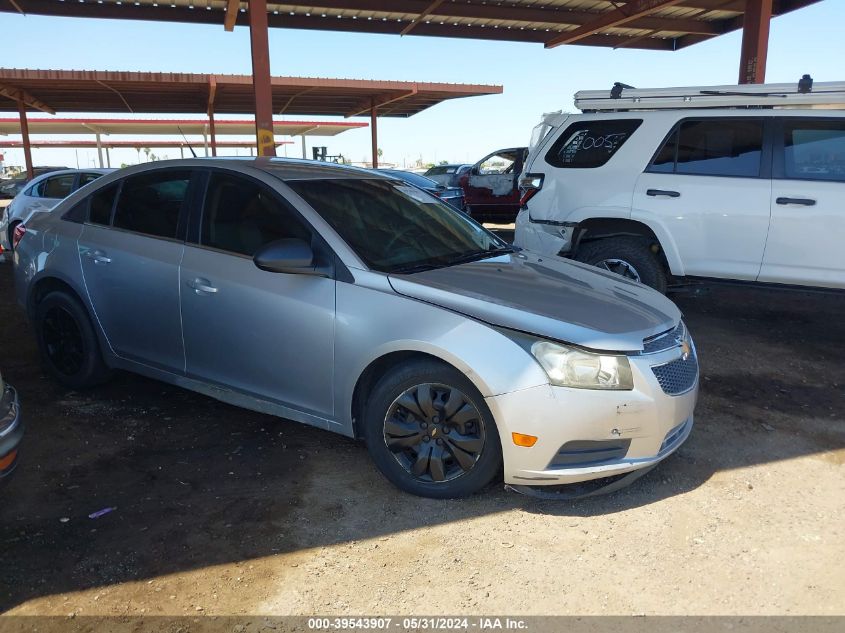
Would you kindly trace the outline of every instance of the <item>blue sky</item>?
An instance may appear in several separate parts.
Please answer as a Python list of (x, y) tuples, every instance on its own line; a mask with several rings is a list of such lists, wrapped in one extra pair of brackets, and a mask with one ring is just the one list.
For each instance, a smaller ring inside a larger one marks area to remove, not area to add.
[[(472, 162), (497, 148), (527, 144), (530, 132), (543, 112), (572, 109), (572, 95), (576, 90), (609, 88), (615, 80), (641, 87), (726, 84), (737, 83), (740, 37), (738, 31), (677, 52), (664, 52), (565, 46), (546, 51), (541, 45), (436, 38), (391, 36), (274, 29), (270, 31), (271, 70), (274, 75), (502, 84), (505, 94), (445, 102), (409, 119), (381, 119), (378, 133), (385, 160), (402, 166), (421, 157), (425, 161)], [(188, 72), (249, 74), (250, 68), (248, 28), (238, 27), (229, 34), (221, 26), (55, 18), (4, 13), (0, 15), (1, 66), (23, 68)], [(844, 0), (825, 0), (772, 21), (767, 82), (791, 82), (808, 72), (818, 81), (845, 80)], [(314, 141), (355, 161), (369, 160), (369, 130), (358, 130)], [(35, 150), (35, 163), (76, 165), (74, 150)], [(137, 162), (135, 150), (112, 151), (112, 162)], [(97, 151), (79, 150), (80, 166), (93, 165)], [(21, 150), (6, 150), (6, 164), (22, 164)], [(178, 158), (179, 150), (157, 150), (157, 154)], [(299, 155), (299, 143), (288, 148), (289, 155)]]

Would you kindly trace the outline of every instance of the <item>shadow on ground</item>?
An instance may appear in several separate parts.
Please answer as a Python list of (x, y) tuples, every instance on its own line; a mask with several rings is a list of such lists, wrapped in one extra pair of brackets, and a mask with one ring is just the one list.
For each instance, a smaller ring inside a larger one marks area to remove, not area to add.
[[(0, 592), (0, 613), (35, 597), (79, 590), (387, 534), (520, 508), (532, 512), (566, 516), (599, 516), (653, 503), (698, 487), (716, 472), (845, 448), (845, 366), (845, 297), (729, 289), (676, 297), (697, 340), (703, 368), (702, 395), (692, 436), (679, 452), (633, 486), (611, 496), (574, 502), (540, 502), (503, 491), (500, 484), (468, 500), (440, 502), (409, 497), (395, 490), (375, 471), (362, 445), (336, 435), (228, 406), (202, 396), (125, 373), (93, 392), (75, 393), (62, 389), (42, 374), (30, 330), (11, 298), (10, 267), (0, 267), (0, 296), (8, 298), (0, 307), (2, 372), (21, 394), (28, 429), (18, 473), (0, 493), (0, 565), (4, 578)], [(106, 507), (116, 509), (94, 520), (87, 516)]]

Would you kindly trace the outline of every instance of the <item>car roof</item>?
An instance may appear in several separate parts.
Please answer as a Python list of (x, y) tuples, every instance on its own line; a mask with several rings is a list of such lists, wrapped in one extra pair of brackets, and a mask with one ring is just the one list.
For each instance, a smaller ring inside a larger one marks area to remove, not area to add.
[(136, 174), (151, 170), (208, 167), (218, 167), (227, 168), (237, 171), (247, 168), (258, 169), (284, 181), (316, 179), (387, 179), (385, 175), (373, 170), (312, 160), (270, 157), (198, 157), (158, 161), (131, 166), (120, 170), (118, 176)]
[(104, 175), (118, 170), (115, 168), (80, 168), (78, 169), (63, 169), (45, 172), (34, 177), (30, 182), (35, 183), (50, 177), (70, 174), (85, 173), (98, 173)]

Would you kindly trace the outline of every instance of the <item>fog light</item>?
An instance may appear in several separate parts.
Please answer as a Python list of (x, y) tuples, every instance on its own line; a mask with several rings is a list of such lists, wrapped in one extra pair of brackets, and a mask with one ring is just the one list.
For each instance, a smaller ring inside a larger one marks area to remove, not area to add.
[(513, 432), (512, 437), (513, 443), (518, 446), (526, 447), (530, 447), (534, 446), (538, 439), (536, 436), (524, 434)]

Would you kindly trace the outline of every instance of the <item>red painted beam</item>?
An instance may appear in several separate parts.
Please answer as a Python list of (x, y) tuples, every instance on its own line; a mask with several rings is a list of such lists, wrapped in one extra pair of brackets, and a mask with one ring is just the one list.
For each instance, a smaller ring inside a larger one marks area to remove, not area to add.
[(772, 14), (772, 0), (747, 0), (743, 23), (743, 32), (739, 76), (738, 84), (764, 83), (767, 57), (770, 25)]
[(25, 159), (27, 178), (31, 180), (34, 176), (34, 173), (31, 152), (28, 124), (26, 110), (26, 106), (23, 100), (19, 97), (18, 102), (21, 132)]
[(374, 99), (371, 105), (371, 132), (372, 154), (372, 169), (378, 169), (378, 145), (377, 122), (377, 106)]
[(273, 129), (273, 122), (272, 89), (269, 54), (267, 0), (249, 0), (249, 17), (255, 109), (256, 137), (257, 152), (259, 156), (275, 156), (275, 145)]

